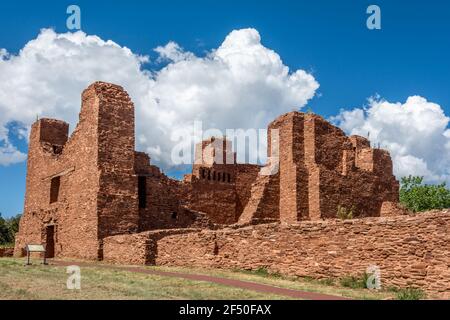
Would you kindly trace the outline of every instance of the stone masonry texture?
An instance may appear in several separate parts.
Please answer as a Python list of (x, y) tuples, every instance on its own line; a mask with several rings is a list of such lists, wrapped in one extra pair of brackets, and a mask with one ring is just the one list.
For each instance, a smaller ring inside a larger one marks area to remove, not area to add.
[[(290, 225), (277, 223), (263, 224), (234, 229), (228, 228), (217, 230), (188, 230), (184, 233), (175, 234), (155, 232), (151, 232), (140, 235), (138, 241), (136, 235), (114, 236), (106, 239), (109, 254), (105, 258), (112, 262), (148, 264), (173, 266), (254, 270), (262, 267), (284, 275), (313, 277), (318, 279), (347, 277), (351, 275), (359, 277), (372, 265), (379, 267), (381, 272), (381, 284), (383, 288), (395, 287), (399, 288), (410, 287), (422, 288), (431, 297), (450, 299), (449, 242), (450, 209), (446, 212), (424, 213), (413, 216), (376, 217), (341, 221), (342, 220), (306, 221)], [(129, 252), (139, 247), (139, 254)]]
[[(69, 137), (69, 126), (65, 121), (43, 118), (35, 122), (31, 128), (27, 168), (25, 204), (14, 251), (15, 256), (23, 256), (26, 244), (46, 244), (48, 257), (67, 257), (137, 264), (192, 265), (253, 269), (263, 265), (281, 273), (320, 277), (339, 276), (360, 272), (371, 262), (380, 266), (387, 283), (395, 285), (414, 285), (442, 295), (448, 295), (448, 212), (412, 217), (398, 205), (399, 184), (393, 175), (391, 158), (387, 151), (371, 147), (368, 139), (358, 136), (347, 136), (339, 129), (315, 114), (292, 112), (282, 115), (268, 125), (268, 163), (264, 166), (238, 163), (231, 141), (223, 137), (211, 137), (197, 144), (192, 172), (179, 181), (166, 176), (158, 167), (152, 164), (149, 155), (135, 150), (135, 126), (134, 105), (126, 91), (120, 86), (96, 81), (82, 93), (79, 122)], [(341, 222), (336, 220), (339, 207), (352, 212), (355, 220)]]

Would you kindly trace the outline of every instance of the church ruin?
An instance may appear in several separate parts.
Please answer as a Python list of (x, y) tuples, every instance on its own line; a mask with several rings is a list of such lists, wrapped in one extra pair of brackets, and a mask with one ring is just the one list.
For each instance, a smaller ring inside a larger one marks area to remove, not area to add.
[[(354, 218), (390, 216), (398, 201), (399, 184), (393, 175), (392, 161), (387, 151), (370, 147), (369, 140), (359, 136), (348, 136), (318, 115), (298, 112), (291, 112), (280, 116), (269, 125), (269, 129), (279, 129), (279, 167), (275, 175), (260, 174), (267, 168), (258, 165), (237, 163), (230, 141), (219, 137), (206, 140), (196, 146), (196, 160), (191, 173), (180, 181), (168, 177), (152, 164), (147, 154), (135, 151), (135, 123), (134, 106), (126, 91), (119, 86), (96, 81), (83, 92), (79, 122), (73, 133), (69, 137), (69, 125), (63, 121), (43, 118), (33, 124), (30, 136), (27, 170), (25, 206), (16, 240), (15, 255), (22, 256), (24, 245), (32, 243), (46, 244), (48, 257), (64, 257), (132, 263), (157, 264), (177, 264), (177, 258), (185, 264), (203, 265), (193, 258), (216, 259), (229, 244), (218, 241), (220, 232), (244, 232), (244, 239), (252, 238), (265, 226), (291, 226), (334, 221), (339, 207), (353, 208)], [(187, 252), (177, 245), (165, 250), (174, 238), (183, 239)], [(273, 258), (268, 259), (260, 252), (259, 265), (269, 265)], [(197, 237), (201, 237), (202, 248), (195, 252)], [(235, 161), (215, 162), (217, 155)], [(235, 268), (238, 263), (234, 260), (228, 263)], [(228, 264), (223, 256), (221, 267)], [(292, 246), (307, 246), (293, 242)], [(189, 259), (179, 256), (191, 254)], [(269, 155), (271, 145), (269, 136)]]
[[(211, 138), (198, 144), (192, 172), (182, 182), (165, 176), (156, 166), (151, 165), (148, 154), (135, 151), (135, 130), (134, 107), (127, 93), (120, 86), (97, 82), (83, 92), (79, 123), (69, 138), (69, 124), (59, 120), (41, 119), (33, 124), (30, 137), (25, 208), (18, 237), (17, 249), (30, 242), (46, 243), (50, 250), (50, 255), (102, 259), (102, 239), (114, 235), (136, 233), (151, 230), (200, 227), (207, 228), (238, 224), (272, 222), (278, 221), (292, 223), (302, 220), (314, 220), (336, 217), (338, 206), (353, 207), (356, 216), (380, 216), (384, 202), (398, 202), (398, 183), (393, 176), (390, 155), (384, 150), (370, 148), (369, 140), (358, 136), (346, 137), (344, 133), (317, 115), (292, 112), (279, 117), (268, 127), (279, 129), (279, 171), (273, 175), (261, 175), (262, 166), (247, 164), (238, 164), (230, 142), (219, 138)], [(223, 155), (223, 161), (215, 161), (218, 155)], [(209, 147), (209, 160), (206, 151)]]

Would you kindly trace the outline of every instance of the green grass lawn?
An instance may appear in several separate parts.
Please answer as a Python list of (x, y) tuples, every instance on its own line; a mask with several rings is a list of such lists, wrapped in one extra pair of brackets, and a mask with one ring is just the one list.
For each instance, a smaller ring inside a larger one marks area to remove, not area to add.
[[(263, 293), (206, 282), (189, 280), (178, 278), (154, 275), (104, 268), (104, 263), (98, 262), (98, 267), (81, 267), (81, 290), (69, 290), (66, 286), (68, 275), (65, 267), (41, 265), (39, 260), (35, 260), (33, 266), (24, 266), (25, 259), (0, 258), (0, 299), (193, 299), (197, 300), (208, 299), (223, 299), (227, 300), (240, 299), (289, 299), (289, 297)], [(200, 274), (260, 283), (279, 287), (346, 297), (357, 299), (395, 299), (396, 293), (389, 291), (376, 291), (360, 288), (353, 289), (345, 287), (337, 280), (329, 280), (321, 281), (305, 278), (296, 278), (284, 277), (267, 273), (262, 270), (252, 272), (239, 270), (229, 271), (213, 269), (169, 267), (150, 267), (144, 267), (153, 270)]]
[(65, 267), (43, 266), (37, 260), (33, 266), (24, 266), (25, 259), (0, 258), (0, 299), (127, 299), (223, 299), (227, 300), (238, 299), (286, 299), (286, 297), (267, 294), (204, 282), (186, 280), (182, 279), (111, 270), (104, 268), (81, 268), (81, 290), (68, 290), (66, 284), (68, 275)]
[(291, 277), (286, 277), (276, 274), (272, 274), (268, 273), (262, 269), (255, 271), (236, 270), (232, 271), (214, 269), (194, 268), (168, 267), (146, 267), (152, 270), (154, 270), (188, 273), (203, 274), (234, 279), (265, 284), (283, 288), (291, 289), (309, 292), (313, 292), (362, 300), (372, 300), (395, 299), (396, 295), (394, 292), (381, 290), (377, 291), (361, 288), (348, 288), (341, 285), (340, 281), (336, 279), (316, 280), (311, 278)]

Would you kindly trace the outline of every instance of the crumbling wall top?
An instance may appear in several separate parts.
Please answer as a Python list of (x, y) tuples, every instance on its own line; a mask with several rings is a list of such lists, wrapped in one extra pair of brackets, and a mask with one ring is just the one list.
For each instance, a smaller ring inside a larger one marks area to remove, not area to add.
[(69, 128), (69, 124), (63, 121), (59, 120), (46, 118), (42, 118), (33, 124), (33, 128), (38, 135), (39, 142), (44, 143), (48, 143), (54, 145), (63, 146), (67, 142), (68, 138)]

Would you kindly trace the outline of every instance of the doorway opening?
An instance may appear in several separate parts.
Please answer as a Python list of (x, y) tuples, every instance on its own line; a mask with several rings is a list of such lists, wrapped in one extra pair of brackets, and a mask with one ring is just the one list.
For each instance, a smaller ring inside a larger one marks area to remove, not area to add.
[(56, 177), (51, 179), (50, 198), (50, 204), (57, 202), (58, 202), (59, 194), (60, 190), (60, 186), (61, 180), (60, 182), (60, 177)]
[(46, 257), (49, 258), (54, 258), (55, 254), (55, 238), (54, 240), (55, 232), (55, 226), (53, 225), (51, 225), (46, 227)]

